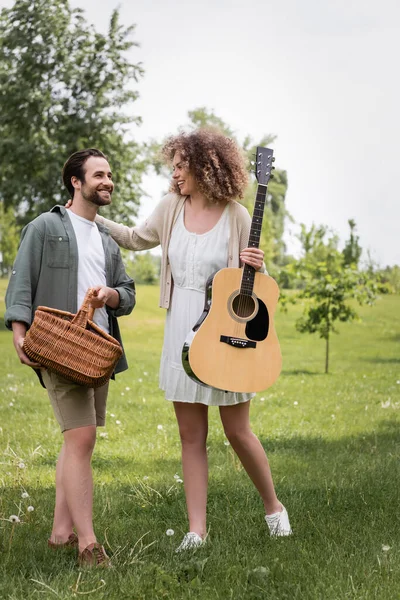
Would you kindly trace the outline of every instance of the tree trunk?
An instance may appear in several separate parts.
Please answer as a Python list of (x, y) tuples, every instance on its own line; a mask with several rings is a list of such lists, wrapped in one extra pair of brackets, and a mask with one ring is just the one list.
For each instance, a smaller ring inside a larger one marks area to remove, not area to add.
[(326, 351), (325, 368), (325, 374), (327, 374), (329, 370), (329, 331), (326, 340)]

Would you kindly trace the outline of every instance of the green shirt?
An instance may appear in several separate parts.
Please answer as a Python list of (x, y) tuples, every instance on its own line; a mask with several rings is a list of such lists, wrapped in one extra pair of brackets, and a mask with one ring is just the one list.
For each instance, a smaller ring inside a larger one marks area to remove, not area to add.
[[(19, 321), (31, 326), (36, 308), (41, 305), (73, 313), (77, 312), (78, 247), (73, 227), (66, 210), (64, 206), (55, 206), (48, 212), (42, 214), (26, 226), (22, 231), (20, 245), (13, 268), (5, 299), (6, 303), (5, 324), (10, 330), (14, 321)], [(109, 318), (110, 334), (121, 343), (121, 338), (116, 317), (129, 314), (135, 305), (135, 283), (126, 274), (118, 246), (110, 236), (106, 227), (96, 222), (100, 233), (105, 255), (106, 285), (118, 291), (120, 299), (119, 308), (113, 309), (106, 307)], [(128, 367), (124, 353), (116, 366), (115, 373), (121, 372)]]

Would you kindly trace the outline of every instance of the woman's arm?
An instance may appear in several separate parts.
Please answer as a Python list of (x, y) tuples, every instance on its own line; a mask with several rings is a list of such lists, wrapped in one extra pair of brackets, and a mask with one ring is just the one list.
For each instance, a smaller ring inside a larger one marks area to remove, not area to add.
[(153, 248), (160, 244), (159, 236), (156, 228), (151, 225), (151, 217), (142, 224), (134, 227), (130, 227), (113, 221), (98, 215), (96, 217), (96, 222), (108, 228), (112, 237), (117, 243), (121, 247), (132, 250), (143, 250)]

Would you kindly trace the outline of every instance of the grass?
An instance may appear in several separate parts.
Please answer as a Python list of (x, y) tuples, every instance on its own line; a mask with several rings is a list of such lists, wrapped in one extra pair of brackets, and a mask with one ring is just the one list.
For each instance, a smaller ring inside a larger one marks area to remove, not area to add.
[[(324, 375), (324, 343), (316, 337), (298, 334), (293, 325), (302, 307), (292, 307), (287, 315), (278, 312), (276, 322), (284, 358), (284, 370), (276, 385), (254, 399), (252, 409), (253, 428), (267, 450), (279, 497), (288, 508), (295, 535), (290, 539), (268, 538), (260, 499), (223, 436), (217, 410), (210, 409), (209, 455), (210, 473), (208, 517), (209, 543), (191, 556), (178, 556), (173, 553), (187, 527), (183, 487), (173, 477), (181, 474), (179, 440), (173, 410), (158, 389), (158, 362), (162, 343), (164, 312), (157, 308), (158, 288), (138, 286), (138, 304), (131, 316), (120, 320), (131, 369), (111, 384), (105, 437), (99, 437), (93, 461), (95, 476), (95, 521), (97, 534), (113, 556), (114, 569), (106, 572), (77, 570), (74, 554), (50, 551), (45, 544), (51, 528), (54, 493), (54, 466), (62, 439), (45, 394), (31, 371), (18, 363), (10, 335), (0, 322), (0, 585), (0, 598), (9, 600), (92, 597), (98, 599), (256, 599), (390, 600), (400, 598), (400, 524), (399, 520), (400, 396), (400, 296), (383, 296), (374, 308), (361, 308), (362, 321), (343, 325), (331, 345), (331, 374)], [(21, 522), (14, 525), (7, 520), (11, 514), (19, 515)], [(3, 301), (6, 282), (0, 281), (0, 296)], [(168, 528), (175, 530), (175, 536), (165, 536)], [(25, 490), (30, 498), (20, 498)]]

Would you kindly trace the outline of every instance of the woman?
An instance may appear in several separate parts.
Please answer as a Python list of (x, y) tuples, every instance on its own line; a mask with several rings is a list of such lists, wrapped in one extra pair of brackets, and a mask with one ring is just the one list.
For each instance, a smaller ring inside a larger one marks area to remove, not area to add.
[(142, 250), (161, 245), (162, 253), (160, 306), (167, 309), (164, 343), (160, 369), (160, 387), (164, 390), (166, 399), (173, 401), (182, 445), (182, 464), (190, 530), (184, 537), (176, 552), (196, 547), (204, 543), (206, 535), (206, 510), (208, 473), (206, 443), (208, 424), (208, 405), (219, 406), (220, 415), (226, 436), (262, 498), (266, 513), (265, 518), (272, 536), (284, 536), (292, 534), (287, 512), (276, 496), (267, 457), (261, 444), (250, 428), (249, 411), (251, 394), (229, 393), (197, 385), (184, 372), (181, 361), (181, 350), (186, 337), (203, 311), (205, 283), (210, 274), (224, 267), (238, 267), (245, 262), (258, 270), (264, 270), (262, 250), (247, 247), (251, 221), (247, 210), (234, 199), (242, 197), (247, 183), (247, 174), (242, 153), (233, 141), (218, 132), (210, 130), (198, 130), (188, 134), (182, 133), (169, 139), (163, 149), (163, 157), (172, 167), (171, 193), (165, 196), (144, 224), (131, 228), (99, 217), (99, 221), (109, 227), (112, 236), (120, 246), (133, 250)]

